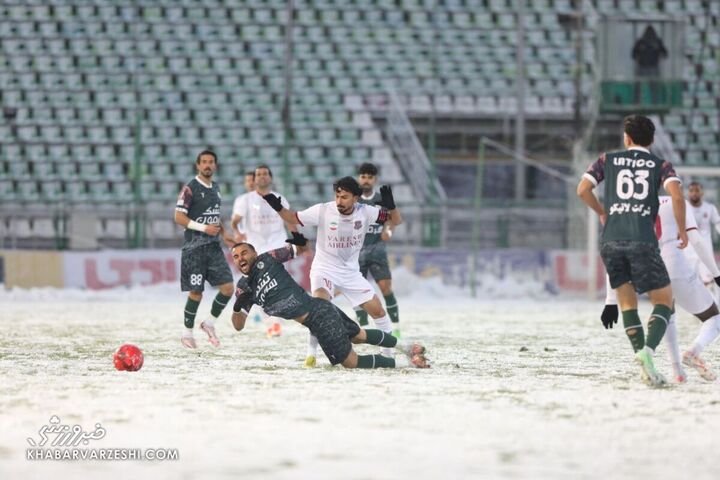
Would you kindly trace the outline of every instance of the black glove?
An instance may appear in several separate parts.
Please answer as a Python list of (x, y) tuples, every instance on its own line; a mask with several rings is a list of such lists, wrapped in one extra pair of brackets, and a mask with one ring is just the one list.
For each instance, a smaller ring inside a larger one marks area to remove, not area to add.
[(716, 285), (720, 286), (720, 276), (716, 277), (715, 276), (714, 280), (716, 284)]
[(384, 185), (380, 187), (381, 200), (378, 204), (390, 211), (395, 209), (396, 207), (393, 196), (391, 187), (387, 185)]
[(605, 305), (605, 306), (601, 315), (601, 319), (603, 326), (607, 329), (612, 329), (614, 323), (617, 323), (619, 314), (617, 305)]
[(281, 201), (281, 197), (275, 195), (271, 193), (269, 194), (263, 195), (264, 200), (277, 212), (279, 212), (284, 208)]
[(293, 244), (297, 246), (306, 246), (308, 242), (307, 238), (301, 233), (297, 232), (291, 232), (292, 236), (292, 238), (286, 239), (285, 242), (291, 244)]

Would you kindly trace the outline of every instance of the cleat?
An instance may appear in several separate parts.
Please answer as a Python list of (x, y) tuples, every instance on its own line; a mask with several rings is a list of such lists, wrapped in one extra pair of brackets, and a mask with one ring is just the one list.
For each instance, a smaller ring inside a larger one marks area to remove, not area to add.
[(411, 356), (410, 360), (410, 364), (417, 368), (429, 368), (431, 367), (429, 362), (427, 358), (422, 354), (415, 354)]
[(268, 338), (278, 337), (281, 336), (282, 331), (281, 326), (279, 322), (275, 322), (267, 329), (266, 333)]
[(674, 379), (676, 383), (681, 384), (686, 383), (687, 381), (687, 375), (686, 373), (680, 364), (673, 364)]
[(216, 335), (215, 331), (214, 326), (208, 325), (203, 321), (200, 326), (201, 330), (205, 332), (208, 336), (209, 342), (215, 347), (219, 347), (220, 343)]
[(707, 381), (715, 381), (717, 378), (716, 374), (712, 371), (698, 355), (694, 355), (689, 351), (685, 351), (682, 356), (682, 361), (683, 365), (694, 368), (703, 379)]
[(421, 354), (421, 355), (426, 353), (426, 348), (419, 343), (415, 342), (411, 343), (398, 341), (396, 348), (409, 357), (411, 357), (414, 355)]
[(194, 337), (190, 336), (182, 336), (181, 339), (181, 344), (187, 348), (190, 349), (196, 349), (197, 347), (196, 341), (195, 341)]
[(394, 328), (396, 329), (393, 329), (392, 335), (398, 339), (401, 339), (401, 330), (398, 328)]
[(644, 382), (649, 385), (655, 387), (663, 387), (667, 382), (664, 376), (657, 371), (654, 365), (653, 357), (647, 347), (635, 353), (635, 362), (641, 366), (642, 372), (641, 376)]
[(316, 357), (311, 355), (307, 356), (303, 364), (304, 368), (314, 368), (316, 365)]

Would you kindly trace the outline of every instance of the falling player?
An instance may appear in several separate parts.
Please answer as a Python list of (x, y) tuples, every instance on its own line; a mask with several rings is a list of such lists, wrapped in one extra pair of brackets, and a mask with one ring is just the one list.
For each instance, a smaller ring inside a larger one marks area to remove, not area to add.
[[(271, 190), (273, 179), (272, 170), (266, 165), (258, 165), (254, 171), (254, 190), (241, 197), (234, 207), (233, 212), (233, 219), (244, 221), (245, 229), (245, 238), (242, 240), (251, 243), (259, 254), (284, 246), (287, 237), (286, 224), (277, 212), (273, 210), (262, 197), (268, 194), (279, 195)], [(276, 318), (268, 329), (268, 336), (279, 336), (281, 332), (281, 325)], [(282, 202), (284, 208), (290, 208), (288, 203), (283, 197)], [(296, 227), (291, 224), (287, 225), (289, 231), (296, 231)], [(260, 312), (260, 316), (267, 317), (264, 313)]]
[(244, 223), (242, 217), (235, 213), (239, 210), (242, 199), (255, 189), (254, 184), (254, 179), (255, 173), (254, 170), (245, 173), (244, 182), (245, 193), (237, 196), (233, 204), (233, 213), (231, 219), (231, 224), (235, 242), (245, 241), (246, 237), (244, 229)]
[[(698, 230), (708, 250), (713, 251), (712, 234), (712, 226), (720, 234), (720, 215), (717, 209), (713, 204), (703, 201), (704, 192), (702, 185), (698, 182), (691, 182), (688, 188), (688, 199), (692, 207), (691, 211), (697, 223)], [(701, 279), (713, 292), (716, 302), (720, 299), (720, 289), (717, 288), (710, 273), (698, 257), (691, 252), (687, 252), (695, 268), (699, 272)]]
[[(667, 270), (658, 251), (658, 242), (653, 229), (659, 206), (658, 193), (661, 184), (670, 195), (676, 224), (682, 227), (678, 229), (679, 248), (686, 248), (688, 239), (685, 227), (685, 203), (682, 193), (682, 185), (671, 164), (651, 154), (648, 149), (653, 141), (655, 126), (649, 118), (638, 115), (625, 117), (623, 139), (626, 150), (602, 155), (585, 173), (577, 188), (577, 195), (598, 214), (604, 226), (601, 243), (601, 255), (610, 279), (611, 287), (616, 290), (626, 333), (636, 354), (635, 359), (642, 369), (643, 379), (655, 387), (667, 382), (654, 366), (653, 355), (665, 332), (672, 312), (672, 291)], [(637, 294), (647, 293), (654, 308), (648, 323), (647, 339), (637, 310)], [(592, 190), (605, 180), (604, 205), (599, 202)]]
[[(398, 305), (392, 289), (392, 282), (386, 247), (386, 243), (392, 238), (394, 225), (389, 221), (384, 224), (372, 223), (368, 228), (359, 257), (359, 266), (362, 274), (366, 279), (369, 272), (378, 285), (384, 297), (387, 311), (393, 325), (393, 334), (399, 338), (400, 334)], [(358, 169), (358, 179), (362, 192), (359, 202), (364, 204), (377, 205), (381, 200), (380, 193), (373, 191), (377, 180), (378, 169), (373, 163), (363, 163)], [(367, 312), (361, 308), (356, 308), (355, 311), (360, 325), (368, 325)]]
[[(239, 331), (243, 329), (249, 308), (256, 303), (272, 315), (295, 321), (305, 326), (317, 337), (324, 352), (332, 365), (341, 364), (347, 368), (397, 368), (409, 366), (428, 369), (429, 365), (424, 355), (426, 349), (421, 345), (404, 343), (380, 330), (362, 329), (339, 309), (326, 299), (310, 297), (292, 278), (281, 263), (294, 257), (294, 247), (287, 246), (258, 255), (250, 243), (238, 243), (232, 249), (233, 261), (244, 276), (237, 282), (236, 297), (232, 318), (234, 327)], [(390, 358), (379, 355), (357, 355), (352, 348), (352, 343), (366, 343), (390, 348), (396, 347), (408, 357)], [(296, 245), (299, 252), (305, 247), (307, 240), (300, 234), (293, 232), (293, 239), (287, 241)]]
[[(686, 382), (686, 375), (681, 364), (694, 368), (706, 380), (715, 380), (715, 375), (699, 356), (703, 349), (720, 335), (720, 312), (710, 292), (705, 288), (696, 271), (681, 250), (677, 248), (678, 231), (675, 221), (670, 197), (663, 196), (659, 198), (660, 204), (656, 224), (656, 233), (660, 246), (661, 256), (668, 271), (675, 302), (684, 309), (698, 318), (702, 323), (701, 329), (690, 349), (681, 356), (678, 345), (676, 315), (674, 311), (670, 318), (666, 333), (664, 337), (676, 381), (680, 383)], [(687, 215), (685, 228), (691, 246), (713, 277), (715, 282), (720, 282), (720, 273), (711, 250), (707, 249), (704, 241), (698, 231), (694, 216)], [(607, 286), (606, 306), (601, 317), (605, 329), (612, 328), (618, 317), (616, 292)], [(687, 210), (691, 206), (686, 204)]]
[(219, 346), (219, 341), (215, 333), (214, 323), (232, 296), (233, 290), (233, 277), (220, 244), (218, 235), (222, 234), (226, 243), (233, 244), (232, 236), (226, 234), (220, 219), (221, 198), (218, 185), (211, 179), (217, 168), (217, 156), (213, 151), (205, 150), (196, 157), (197, 176), (184, 186), (180, 193), (175, 210), (175, 222), (185, 228), (181, 259), (181, 290), (189, 292), (184, 311), (184, 319), (185, 329), (181, 337), (181, 344), (190, 349), (198, 348), (193, 335), (194, 322), (206, 281), (213, 286), (219, 286), (219, 290), (213, 302), (210, 315), (199, 327), (208, 335), (210, 343), (214, 346)]
[[(359, 253), (368, 227), (374, 223), (382, 224), (389, 220), (395, 225), (401, 224), (402, 220), (400, 213), (396, 208), (390, 187), (384, 186), (380, 188), (382, 209), (376, 206), (357, 203), (362, 191), (357, 181), (351, 177), (343, 177), (334, 183), (335, 201), (318, 204), (299, 212), (284, 208), (280, 198), (272, 194), (266, 195), (265, 199), (281, 216), (286, 222), (303, 226), (311, 225), (318, 227), (316, 252), (311, 267), (310, 276), (312, 295), (316, 297), (331, 300), (336, 289), (343, 293), (354, 307), (360, 306), (368, 312), (379, 329), (387, 333), (392, 333), (392, 323), (372, 287), (360, 272), (358, 262)], [(311, 367), (315, 365), (318, 340), (311, 334), (305, 366)], [(387, 349), (382, 352), (389, 355), (393, 352)]]

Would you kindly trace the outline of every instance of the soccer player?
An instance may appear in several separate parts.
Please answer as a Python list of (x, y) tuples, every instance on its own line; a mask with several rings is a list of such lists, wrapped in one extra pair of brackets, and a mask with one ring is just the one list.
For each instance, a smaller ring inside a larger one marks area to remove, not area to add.
[[(702, 185), (698, 182), (691, 182), (688, 187), (688, 199), (692, 206), (691, 211), (697, 223), (697, 227), (708, 250), (713, 251), (712, 234), (712, 226), (720, 234), (720, 215), (717, 209), (713, 204), (703, 201), (704, 192)], [(720, 297), (720, 292), (714, 283), (712, 276), (704, 264), (693, 252), (688, 252), (690, 258), (695, 268), (697, 269), (704, 284), (710, 288), (717, 302)]]
[[(265, 199), (280, 215), (287, 223), (304, 226), (308, 225), (317, 226), (317, 246), (310, 273), (311, 289), (314, 297), (331, 300), (336, 287), (349, 300), (353, 307), (360, 306), (368, 312), (379, 329), (389, 334), (392, 332), (392, 323), (369, 282), (360, 273), (358, 259), (364, 238), (369, 226), (374, 223), (382, 224), (389, 220), (396, 226), (403, 221), (395, 205), (391, 188), (387, 186), (381, 186), (381, 207), (357, 203), (362, 191), (357, 181), (351, 177), (344, 177), (334, 182), (335, 201), (317, 204), (298, 213), (283, 206), (280, 198), (272, 194), (264, 195)], [(311, 334), (305, 366), (311, 367), (315, 365), (318, 340)], [(385, 349), (382, 353), (392, 355), (392, 349)]]
[(246, 237), (244, 229), (244, 223), (241, 217), (234, 212), (239, 210), (241, 199), (246, 196), (255, 189), (254, 184), (255, 171), (253, 170), (245, 173), (244, 180), (245, 193), (237, 196), (233, 204), (233, 213), (231, 219), (232, 230), (234, 234), (234, 238), (236, 242), (244, 241)]
[[(624, 118), (624, 151), (602, 154), (583, 176), (577, 188), (577, 195), (598, 214), (604, 226), (600, 251), (612, 288), (616, 290), (626, 333), (635, 352), (635, 360), (641, 367), (643, 379), (653, 386), (662, 386), (667, 382), (654, 366), (653, 355), (665, 332), (672, 313), (672, 291), (667, 270), (660, 255), (654, 229), (659, 204), (658, 193), (661, 184), (670, 195), (679, 238), (678, 248), (686, 248), (688, 239), (685, 227), (685, 202), (682, 192), (682, 185), (671, 164), (651, 154), (648, 148), (653, 142), (655, 127), (651, 120), (641, 115), (632, 115)], [(654, 307), (648, 323), (647, 339), (637, 311), (637, 294), (647, 293)], [(599, 202), (592, 190), (605, 180), (604, 205)]]
[[(239, 331), (243, 329), (249, 308), (255, 303), (272, 315), (295, 321), (305, 326), (317, 337), (324, 352), (332, 365), (341, 364), (347, 368), (397, 368), (409, 366), (420, 368), (430, 368), (424, 355), (425, 349), (422, 345), (399, 342), (395, 337), (380, 330), (362, 329), (328, 300), (309, 296), (292, 278), (281, 263), (294, 257), (294, 248), (290, 245), (258, 255), (252, 245), (247, 243), (238, 243), (232, 249), (233, 261), (244, 276), (237, 282), (236, 297), (232, 318), (234, 327)], [(352, 349), (352, 343), (366, 343), (390, 348), (396, 347), (408, 357), (390, 358), (379, 355), (359, 355)], [(293, 232), (293, 239), (288, 241), (302, 250), (308, 241), (300, 234)]]
[[(662, 196), (659, 200), (660, 204), (656, 224), (656, 233), (660, 246), (661, 256), (667, 269), (676, 303), (699, 319), (702, 323), (700, 331), (690, 349), (681, 356), (678, 345), (676, 315), (673, 310), (664, 339), (667, 346), (676, 381), (680, 383), (686, 382), (686, 375), (681, 364), (694, 368), (706, 380), (713, 381), (716, 377), (699, 356), (703, 349), (720, 335), (720, 312), (710, 292), (705, 289), (701, 280), (682, 250), (677, 248), (678, 231), (676, 226), (670, 197)], [(693, 215), (687, 215), (685, 228), (690, 244), (714, 278), (714, 281), (720, 283), (720, 273), (711, 250), (707, 249), (705, 243), (700, 235)], [(605, 306), (601, 318), (606, 329), (612, 328), (618, 317), (616, 293), (608, 285)], [(689, 204), (685, 204), (687, 209), (691, 208)]]
[[(389, 221), (384, 224), (372, 223), (368, 228), (359, 257), (359, 266), (362, 274), (366, 279), (369, 272), (378, 285), (384, 297), (387, 311), (393, 325), (393, 334), (399, 338), (400, 334), (398, 305), (392, 289), (392, 278), (385, 244), (391, 239), (394, 225)], [(377, 205), (381, 200), (380, 193), (374, 191), (378, 173), (377, 167), (371, 163), (363, 163), (358, 169), (358, 182), (362, 190), (362, 194), (359, 200), (360, 204)], [(354, 309), (360, 326), (367, 325), (367, 312), (361, 308)]]
[[(264, 195), (271, 194), (279, 196), (277, 192), (271, 190), (273, 179), (272, 170), (266, 165), (258, 165), (253, 172), (254, 190), (241, 197), (239, 202), (233, 208), (233, 218), (245, 222), (245, 241), (252, 244), (259, 254), (284, 246), (287, 237), (286, 224), (277, 212), (273, 210), (263, 198)], [(274, 320), (266, 333), (271, 337), (281, 335), (281, 323)], [(289, 231), (296, 231), (296, 227), (289, 223), (287, 227)], [(289, 204), (283, 197), (282, 204), (284, 208), (289, 208)], [(266, 313), (261, 313), (261, 317), (267, 317)]]
[(190, 349), (198, 348), (193, 333), (195, 317), (199, 306), (206, 281), (213, 286), (219, 286), (219, 290), (213, 302), (210, 316), (199, 326), (208, 336), (210, 343), (216, 347), (220, 345), (214, 329), (214, 323), (231, 298), (233, 291), (233, 277), (220, 244), (218, 235), (222, 234), (226, 243), (232, 244), (233, 238), (225, 232), (220, 217), (221, 198), (218, 184), (211, 180), (217, 168), (217, 155), (209, 150), (204, 150), (195, 158), (198, 175), (182, 188), (175, 208), (175, 222), (185, 228), (181, 259), (181, 291), (189, 291), (184, 311), (184, 321), (185, 329), (181, 337), (181, 344)]

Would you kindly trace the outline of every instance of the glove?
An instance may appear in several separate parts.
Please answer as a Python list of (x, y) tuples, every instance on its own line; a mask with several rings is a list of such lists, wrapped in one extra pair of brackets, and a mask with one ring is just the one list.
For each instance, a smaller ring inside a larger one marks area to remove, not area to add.
[(297, 246), (306, 246), (308, 241), (306, 237), (301, 233), (297, 232), (291, 232), (292, 236), (292, 238), (286, 239), (285, 242), (291, 244), (293, 244)]
[(720, 276), (716, 277), (715, 276), (714, 280), (716, 284), (716, 285), (720, 286)]
[(388, 210), (394, 210), (396, 207), (393, 196), (391, 187), (387, 185), (384, 185), (380, 187), (381, 200), (378, 204)]
[(263, 195), (264, 200), (277, 212), (279, 212), (284, 208), (281, 201), (281, 197), (275, 195), (271, 193), (269, 194)]
[(601, 315), (601, 319), (603, 326), (607, 329), (612, 329), (614, 323), (617, 323), (619, 314), (617, 305), (605, 305), (605, 306)]

